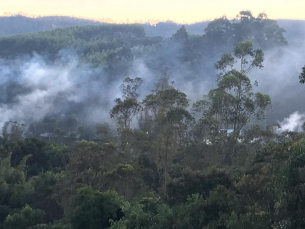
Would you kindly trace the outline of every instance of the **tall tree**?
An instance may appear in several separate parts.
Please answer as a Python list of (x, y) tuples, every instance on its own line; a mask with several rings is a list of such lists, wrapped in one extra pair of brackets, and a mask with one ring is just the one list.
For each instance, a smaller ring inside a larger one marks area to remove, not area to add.
[(120, 88), (122, 92), (123, 96), (124, 99), (128, 98), (132, 98), (137, 99), (139, 95), (137, 92), (137, 90), (141, 85), (143, 83), (143, 79), (138, 77), (137, 77), (133, 79), (128, 77), (126, 78), (125, 78)]
[(171, 39), (179, 43), (187, 43), (189, 40), (189, 36), (184, 25), (174, 34), (173, 34), (171, 38), (173, 38)]
[(141, 106), (136, 99), (132, 98), (127, 98), (123, 101), (119, 98), (115, 100), (116, 104), (111, 110), (110, 113), (110, 117), (112, 118), (116, 118), (119, 132), (126, 128), (130, 128), (131, 124), (132, 121), (136, 114), (140, 111), (141, 107)]
[(140, 78), (130, 79), (132, 78), (127, 77), (124, 81), (120, 88), (122, 92), (124, 100), (118, 98), (115, 100), (116, 104), (111, 110), (110, 113), (110, 117), (113, 118), (115, 117), (117, 120), (118, 128), (119, 132), (126, 128), (130, 128), (131, 123), (136, 114), (140, 111), (141, 107), (140, 103), (137, 100), (138, 96), (137, 90), (142, 83), (144, 81)]
[[(215, 132), (218, 134), (222, 128), (225, 130), (225, 136), (227, 133), (226, 129), (232, 128), (234, 132), (230, 134), (232, 138), (230, 138), (231, 150), (227, 152), (225, 159), (226, 163), (231, 163), (232, 155), (235, 151), (235, 147), (241, 130), (252, 118), (259, 119), (264, 117), (266, 107), (271, 104), (271, 100), (269, 96), (258, 92), (254, 94), (251, 81), (247, 75), (253, 68), (262, 68), (263, 66), (264, 55), (261, 49), (253, 50), (253, 45), (251, 41), (244, 42), (240, 42), (235, 46), (233, 55), (229, 53), (226, 53), (222, 55), (220, 60), (215, 64), (215, 67), (218, 71), (217, 78), (218, 88), (211, 90), (208, 95), (204, 97), (204, 99), (195, 103), (194, 106), (197, 110), (203, 111), (203, 120), (216, 120), (209, 124), (217, 123)], [(239, 69), (235, 69), (234, 66), (239, 66)]]
[(240, 11), (240, 12), (235, 19), (235, 23), (233, 23), (234, 33), (236, 41), (237, 42), (243, 41), (250, 40), (255, 44), (261, 48), (266, 49), (278, 46), (283, 46), (287, 44), (287, 42), (283, 35), (283, 33), (286, 31), (278, 25), (277, 21), (269, 19), (265, 13), (261, 13), (255, 18), (250, 11)]
[[(206, 96), (207, 100), (201, 103), (205, 106), (204, 112), (205, 116), (213, 116), (217, 119), (221, 121), (225, 128), (232, 127), (237, 135), (245, 125), (249, 122), (252, 117), (259, 118), (263, 117), (265, 109), (271, 102), (270, 96), (259, 93), (254, 94), (253, 91), (251, 81), (247, 75), (253, 68), (262, 68), (263, 66), (264, 55), (261, 49), (253, 50), (253, 45), (251, 41), (244, 42), (241, 42), (236, 45), (234, 50), (234, 54), (226, 53), (222, 55), (220, 60), (214, 65), (218, 72), (217, 76), (218, 88), (213, 90)], [(233, 67), (240, 65), (238, 70)]]
[(168, 181), (168, 177), (169, 167), (172, 163), (174, 157), (179, 150), (185, 138), (184, 138), (188, 133), (188, 125), (192, 122), (193, 118), (190, 113), (186, 109), (189, 104), (186, 94), (168, 86), (167, 89), (162, 90), (158, 90), (151, 94), (147, 95), (143, 102), (144, 108), (148, 110), (153, 117), (152, 118), (154, 125), (153, 130), (154, 128), (153, 138), (155, 142), (155, 148), (156, 152), (155, 159), (157, 166), (164, 179), (163, 186), (164, 195), (166, 192), (166, 188)]

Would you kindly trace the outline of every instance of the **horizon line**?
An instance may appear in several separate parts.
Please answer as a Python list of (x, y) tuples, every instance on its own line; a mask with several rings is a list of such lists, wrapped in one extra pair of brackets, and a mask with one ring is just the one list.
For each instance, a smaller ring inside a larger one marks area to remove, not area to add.
[[(152, 25), (155, 25), (160, 22), (172, 22), (178, 24), (184, 24), (189, 25), (202, 22), (209, 22), (222, 17), (226, 17), (230, 20), (236, 19), (233, 17), (231, 18), (227, 17), (224, 13), (223, 15), (219, 17), (215, 17), (214, 19), (209, 18), (198, 21), (186, 22), (188, 21), (177, 21), (169, 19), (165, 20), (155, 19), (141, 20), (143, 19), (134, 20), (132, 21), (128, 19), (121, 19), (120, 21), (109, 18), (101, 18), (87, 17), (71, 15), (53, 14), (40, 14), (38, 15), (25, 13), (21, 11), (19, 11), (15, 13), (8, 12), (4, 12), (0, 17), (4, 17), (23, 16), (29, 18), (33, 18), (54, 17), (69, 17), (78, 19), (89, 20), (99, 22), (119, 24), (133, 24), (137, 23), (144, 24), (148, 23)], [(305, 21), (305, 18), (275, 18), (277, 19), (272, 18), (268, 18), (268, 19), (273, 20), (298, 20)]]

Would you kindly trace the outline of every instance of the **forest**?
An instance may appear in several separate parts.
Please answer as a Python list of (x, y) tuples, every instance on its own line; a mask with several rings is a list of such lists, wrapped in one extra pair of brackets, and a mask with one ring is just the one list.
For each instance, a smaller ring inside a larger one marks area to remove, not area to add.
[(114, 24), (100, 23), (83, 25), (84, 21), (70, 26), (26, 33), (16, 30), (14, 35), (0, 36), (0, 124), (2, 128), (0, 140), (0, 229), (181, 229), (273, 229), (305, 229), (305, 120), (303, 94), (305, 81), (304, 42), (305, 31), (296, 26), (286, 31), (274, 20), (269, 19), (264, 12), (255, 17), (250, 11), (241, 11), (234, 20), (222, 17), (206, 23), (202, 28), (202, 33), (193, 33), (186, 31), (199, 25), (180, 25), (171, 36), (161, 34), (142, 24)]

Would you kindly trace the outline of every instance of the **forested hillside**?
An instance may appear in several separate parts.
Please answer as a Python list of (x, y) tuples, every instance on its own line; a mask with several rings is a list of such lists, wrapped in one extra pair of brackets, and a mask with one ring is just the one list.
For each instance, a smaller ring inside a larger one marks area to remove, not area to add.
[(0, 56), (9, 58), (24, 55), (31, 55), (35, 53), (54, 59), (59, 52), (65, 50), (70, 50), (77, 53), (76, 54), (87, 63), (89, 63), (95, 66), (110, 64), (120, 65), (132, 60), (133, 56), (131, 52), (131, 49), (136, 46), (150, 46), (160, 42), (162, 38), (151, 38), (145, 37), (145, 32), (142, 26), (134, 25), (100, 25), (98, 26), (70, 27), (63, 29), (57, 29), (43, 32), (21, 35), (7, 36), (0, 38)]
[(31, 18), (19, 15), (7, 17), (0, 17), (0, 28), (1, 26), (0, 36), (5, 35), (9, 35), (27, 33), (31, 33), (58, 28), (76, 26), (87, 25), (100, 24), (100, 22), (70, 17), (56, 16), (48, 16), (35, 18)]
[[(35, 52), (42, 55), (50, 55), (53, 57), (64, 49), (73, 49), (86, 62), (97, 66), (102, 65), (115, 70), (114, 65), (131, 65), (127, 62), (139, 58), (143, 58), (148, 67), (159, 72), (162, 67), (167, 66), (173, 71), (181, 73), (184, 72), (183, 77), (210, 77), (213, 65), (219, 55), (224, 52), (231, 51), (233, 46), (240, 41), (251, 40), (256, 47), (266, 50), (275, 47), (285, 46), (287, 42), (283, 35), (284, 30), (278, 26), (277, 22), (272, 20), (267, 19), (266, 15), (262, 14), (255, 18), (249, 12), (245, 11), (233, 22), (224, 17), (216, 19), (208, 24), (206, 28), (202, 26), (202, 34), (188, 34), (185, 26), (180, 27), (170, 38), (152, 37), (145, 36), (145, 31), (141, 25), (104, 25), (77, 27), (73, 27), (23, 35), (7, 36), (0, 38), (0, 56), (5, 57), (11, 57), (34, 53)], [(121, 69), (117, 72), (127, 71), (127, 68)]]
[[(109, 23), (79, 18), (72, 17), (58, 16), (42, 16), (35, 18), (28, 17), (17, 14), (13, 16), (4, 16), (0, 17), (0, 25), (1, 27), (0, 36), (9, 35), (29, 33), (44, 31), (59, 28), (75, 26), (94, 25), (105, 24)], [(159, 22), (155, 25), (151, 25), (150, 23), (141, 23), (145, 30), (148, 36), (156, 36), (169, 37), (178, 29), (183, 25), (176, 23), (169, 21), (167, 22)], [(200, 22), (187, 25), (186, 26), (187, 31), (192, 34), (202, 34), (208, 22)]]
[(276, 21), (268, 19), (264, 13), (254, 17), (249, 11), (241, 11), (234, 21), (223, 17), (215, 20), (202, 27), (203, 33), (193, 34), (184, 26), (180, 26), (169, 36), (160, 36), (140, 25), (120, 25), (110, 24), (75, 26), (33, 33), (5, 36), (0, 37), (0, 105), (2, 132), (0, 139), (0, 229), (179, 229), (226, 229), (301, 229), (305, 227), (305, 194), (304, 190), (305, 174), (305, 117), (302, 98), (305, 80), (305, 71), (303, 55), (304, 45), (301, 41), (302, 31), (285, 31)]
[[(12, 35), (17, 34), (38, 32), (52, 29), (76, 26), (93, 25), (106, 24), (106, 22), (102, 22), (91, 20), (82, 19), (73, 17), (55, 16), (43, 16), (36, 18), (30, 18), (25, 16), (19, 15), (10, 16), (0, 17), (0, 25), (1, 27), (0, 36), (7, 35)], [(145, 30), (147, 36), (152, 37), (159, 36), (167, 38), (172, 36), (183, 24), (176, 23), (171, 21), (164, 22), (159, 22), (154, 25), (149, 23), (141, 23)], [(300, 32), (302, 33), (303, 29), (305, 25), (305, 22), (301, 20), (289, 20), (281, 19), (276, 21), (278, 21), (279, 25), (287, 31), (289, 35), (288, 40), (292, 39), (299, 38)], [(190, 24), (185, 24), (185, 28), (189, 34), (203, 34), (205, 29), (210, 21), (203, 21), (201, 22), (197, 22)], [(292, 34), (297, 35), (292, 37)]]

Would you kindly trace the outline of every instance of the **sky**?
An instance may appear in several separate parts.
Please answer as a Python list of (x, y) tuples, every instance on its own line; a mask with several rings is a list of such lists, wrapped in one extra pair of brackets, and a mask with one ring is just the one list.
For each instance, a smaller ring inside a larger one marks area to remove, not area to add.
[(305, 19), (305, 0), (292, 0), (288, 1), (282, 0), (8, 0), (1, 0), (1, 5), (2, 15), (9, 15), (6, 13), (13, 13), (22, 12), (31, 15), (63, 15), (90, 18), (99, 19), (111, 19), (118, 23), (123, 22), (128, 22), (156, 20), (164, 21), (169, 20), (182, 23), (190, 23), (198, 21), (211, 20), (225, 15), (230, 18), (234, 18), (240, 10), (251, 10), (254, 15), (258, 15), (261, 11), (267, 13), (268, 17), (272, 19)]

